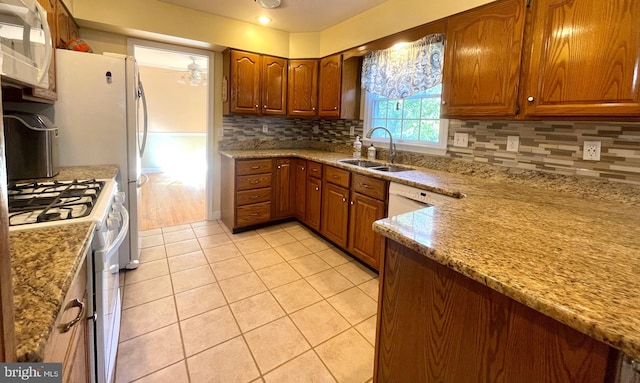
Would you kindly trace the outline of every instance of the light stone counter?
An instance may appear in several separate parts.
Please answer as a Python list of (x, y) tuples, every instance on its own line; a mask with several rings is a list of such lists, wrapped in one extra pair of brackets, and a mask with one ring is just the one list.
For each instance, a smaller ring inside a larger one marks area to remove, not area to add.
[[(378, 221), (374, 225), (375, 231), (594, 338), (621, 350), (636, 359), (640, 358), (640, 207), (640, 187), (603, 181), (480, 165), (471, 162), (455, 164), (455, 173), (423, 168), (397, 173), (370, 171), (336, 162), (349, 155), (310, 150), (291, 150), (241, 151), (224, 151), (224, 155), (234, 158), (257, 158), (279, 156), (297, 156), (450, 195), (466, 196), (449, 203)], [(451, 171), (451, 161), (441, 160), (442, 168)]]
[[(10, 232), (10, 247), (14, 293), (16, 342), (18, 362), (40, 362), (43, 358), (44, 347), (54, 326), (54, 322), (78, 267), (82, 263), (86, 250), (90, 245), (95, 227), (93, 223), (74, 224), (70, 223), (44, 229), (31, 229)], [(81, 166), (61, 168), (59, 174), (54, 178), (18, 181), (18, 183), (38, 181), (42, 182), (90, 179), (105, 179), (114, 178), (118, 172), (117, 165)]]

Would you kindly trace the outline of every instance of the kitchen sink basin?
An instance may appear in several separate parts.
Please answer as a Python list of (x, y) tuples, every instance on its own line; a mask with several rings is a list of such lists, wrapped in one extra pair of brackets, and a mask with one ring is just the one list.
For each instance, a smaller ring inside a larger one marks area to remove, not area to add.
[(372, 167), (369, 169), (374, 170), (386, 172), (398, 172), (411, 170), (413, 169), (408, 168), (391, 165), (387, 166), (382, 166)]
[(381, 163), (364, 160), (352, 159), (346, 159), (342, 160), (337, 161), (339, 162), (356, 166), (368, 168), (376, 167), (380, 167), (382, 165), (380, 164)]

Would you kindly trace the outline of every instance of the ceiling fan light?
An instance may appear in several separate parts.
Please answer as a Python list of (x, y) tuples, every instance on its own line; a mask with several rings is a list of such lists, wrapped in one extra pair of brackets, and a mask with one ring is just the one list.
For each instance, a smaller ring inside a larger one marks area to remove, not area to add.
[(275, 8), (281, 5), (281, 0), (253, 0), (257, 3), (264, 8)]

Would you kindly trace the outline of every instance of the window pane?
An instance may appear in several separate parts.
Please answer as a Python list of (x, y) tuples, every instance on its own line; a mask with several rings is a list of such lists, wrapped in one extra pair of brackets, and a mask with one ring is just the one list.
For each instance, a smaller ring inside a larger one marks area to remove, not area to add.
[(424, 119), (438, 119), (440, 115), (440, 110), (441, 98), (439, 97), (437, 98), (424, 98), (420, 101), (422, 101), (422, 105), (421, 118)]
[(402, 129), (402, 120), (389, 120), (387, 123), (387, 127), (394, 137), (401, 137)]
[(375, 101), (374, 103), (374, 107), (373, 116), (376, 117), (381, 117), (383, 118), (387, 116), (387, 110), (389, 102), (390, 101)]
[(388, 118), (402, 118), (403, 101), (399, 100), (389, 100)]
[(440, 123), (439, 120), (422, 120), (420, 130), (420, 141), (433, 142), (438, 142), (439, 136)]
[[(373, 132), (372, 135), (373, 138), (383, 138), (388, 137), (385, 131), (380, 129)], [(380, 126), (386, 127), (387, 124), (386, 120), (374, 120), (374, 125), (371, 127), (374, 128)]]
[(440, 95), (442, 92), (442, 84), (439, 84), (435, 86), (426, 90), (425, 93), (428, 95)]
[(404, 106), (403, 113), (403, 118), (408, 119), (415, 119), (420, 118), (420, 112), (421, 100), (417, 98), (415, 99), (408, 99), (403, 102)]
[(419, 120), (404, 120), (401, 138), (403, 140), (419, 140), (420, 136), (420, 125)]

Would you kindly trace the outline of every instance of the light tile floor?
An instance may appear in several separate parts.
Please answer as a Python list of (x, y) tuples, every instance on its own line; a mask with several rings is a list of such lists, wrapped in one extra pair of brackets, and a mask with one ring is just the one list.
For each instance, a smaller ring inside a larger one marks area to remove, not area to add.
[(141, 232), (142, 245), (141, 262), (138, 269), (121, 273), (123, 304), (122, 320), (116, 370), (116, 382), (226, 383), (243, 382), (291, 383), (316, 382), (366, 383), (372, 380), (378, 287), (378, 276), (295, 221), (234, 235), (219, 221), (204, 221)]

